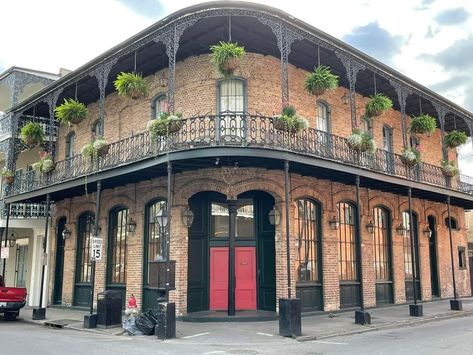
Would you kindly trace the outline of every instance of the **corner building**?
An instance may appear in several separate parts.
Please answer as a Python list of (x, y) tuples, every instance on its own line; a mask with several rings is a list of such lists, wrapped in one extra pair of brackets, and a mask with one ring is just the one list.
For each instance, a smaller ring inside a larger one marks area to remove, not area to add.
[[(60, 126), (56, 139), (50, 141), (57, 167), (47, 177), (32, 171), (23, 174), (7, 192), (6, 202), (43, 202), (48, 194), (55, 205), (49, 237), (48, 302), (72, 306), (90, 306), (91, 281), (90, 240), (96, 222), (104, 242), (104, 255), (96, 264), (95, 293), (108, 289), (121, 290), (126, 300), (132, 293), (145, 310), (156, 303), (156, 292), (149, 284), (149, 262), (163, 256), (163, 232), (156, 223), (157, 212), (169, 205), (169, 258), (176, 261), (175, 289), (170, 291), (170, 300), (176, 303), (178, 316), (205, 310), (227, 310), (230, 290), (235, 289), (235, 310), (250, 309), (277, 311), (277, 299), (290, 295), (302, 298), (303, 311), (328, 311), (363, 306), (367, 307), (410, 302), (416, 286), (418, 300), (454, 297), (446, 200), (450, 205), (453, 245), (453, 264), (459, 297), (471, 295), (468, 265), (464, 261), (467, 244), (464, 211), (473, 207), (473, 179), (463, 176), (443, 177), (439, 162), (447, 153), (449, 160), (456, 160), (456, 152), (443, 149), (444, 134), (455, 129), (472, 135), (473, 114), (363, 53), (277, 9), (249, 3), (215, 2), (193, 6), (172, 14), (40, 91), (8, 112), (15, 121), (25, 115), (42, 117), (57, 126), (52, 110), (66, 98), (76, 98), (88, 106), (88, 118), (76, 126)], [(437, 119), (438, 130), (421, 141), (422, 163), (410, 170), (399, 160), (403, 147), (415, 144), (408, 131), (410, 118), (426, 112)], [(247, 52), (233, 78), (222, 78), (211, 65), (209, 46), (230, 39), (244, 46)], [(134, 66), (150, 86), (150, 96), (134, 100), (118, 96), (112, 84), (118, 73), (134, 71)], [(305, 76), (319, 63), (328, 66), (339, 78), (339, 87), (318, 97), (304, 91)], [(145, 127), (164, 110), (183, 113), (184, 123), (180, 131), (154, 141)], [(275, 130), (272, 117), (289, 103), (309, 122), (309, 127), (295, 134)], [(111, 144), (108, 154), (92, 167), (81, 157), (80, 150), (99, 131)], [(355, 126), (371, 131), (378, 148), (372, 155), (358, 153), (348, 147), (346, 138)], [(362, 120), (365, 103), (377, 91), (393, 100), (393, 108), (371, 122)], [(64, 241), (61, 232), (67, 227), (72, 236)], [(98, 181), (100, 185), (100, 202), (96, 218)], [(229, 259), (236, 262), (229, 278)], [(130, 220), (137, 224), (133, 232), (129, 227)], [(185, 216), (192, 210), (192, 224)], [(408, 194), (412, 195), (410, 215)]]

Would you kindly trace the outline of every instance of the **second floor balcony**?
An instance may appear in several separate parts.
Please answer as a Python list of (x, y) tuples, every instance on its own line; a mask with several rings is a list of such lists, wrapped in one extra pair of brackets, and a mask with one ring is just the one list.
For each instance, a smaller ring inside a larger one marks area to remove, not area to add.
[[(43, 195), (42, 189), (56, 186), (59, 190), (62, 183), (76, 180), (78, 185), (83, 184), (85, 180), (78, 180), (85, 177), (96, 178), (108, 171), (113, 175), (114, 169), (146, 161), (148, 166), (160, 163), (154, 158), (170, 156), (181, 152), (180, 160), (191, 159), (197, 151), (204, 152), (207, 157), (222, 157), (222, 148), (229, 150), (236, 149), (248, 160), (257, 156), (261, 156), (261, 152), (291, 154), (286, 159), (300, 162), (309, 160), (313, 165), (330, 170), (330, 163), (337, 163), (339, 173), (343, 173), (349, 166), (360, 169), (373, 179), (383, 182), (385, 175), (423, 184), (428, 191), (430, 186), (440, 187), (466, 194), (473, 195), (473, 178), (462, 175), (450, 178), (443, 175), (441, 167), (425, 163), (421, 163), (411, 169), (402, 162), (400, 155), (380, 149), (370, 153), (359, 153), (350, 148), (346, 138), (334, 135), (310, 127), (295, 134), (275, 129), (272, 117), (246, 114), (225, 114), (223, 115), (208, 115), (183, 119), (181, 130), (164, 137), (153, 139), (150, 133), (146, 131), (112, 143), (106, 156), (92, 160), (85, 158), (80, 154), (68, 159), (57, 161), (52, 172), (45, 174), (29, 171), (16, 178), (12, 186), (7, 189), (7, 196), (15, 201), (22, 201), (22, 195), (28, 194), (27, 198)], [(133, 165), (135, 175), (142, 168), (138, 165)], [(337, 174), (334, 169), (333, 175)]]

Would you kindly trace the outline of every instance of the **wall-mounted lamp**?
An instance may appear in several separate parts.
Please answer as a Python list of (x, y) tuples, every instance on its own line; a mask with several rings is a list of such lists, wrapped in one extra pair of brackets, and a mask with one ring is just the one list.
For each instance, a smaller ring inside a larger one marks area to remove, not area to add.
[(345, 92), (341, 98), (341, 100), (342, 104), (347, 105), (348, 105), (350, 100), (349, 97), (348, 92), (349, 91)]
[(372, 220), (370, 220), (370, 222), (365, 226), (367, 231), (369, 234), (373, 234), (374, 230), (374, 224)]
[(397, 235), (401, 236), (405, 236), (404, 235), (407, 230), (401, 222), (396, 229), (396, 231)]
[(66, 227), (68, 226), (65, 226), (63, 231), (62, 232), (62, 236), (64, 240), (66, 240), (70, 238), (72, 234), (72, 232)]
[(432, 235), (432, 230), (428, 227), (430, 226), (426, 226), (424, 230), (423, 231), (424, 236), (430, 238)]
[(167, 226), (168, 222), (168, 211), (165, 203), (161, 203), (160, 208), (155, 217), (155, 222), (162, 228)]
[(182, 213), (182, 220), (183, 224), (187, 227), (189, 227), (192, 225), (194, 217), (194, 213), (190, 210), (188, 206), (187, 206), (185, 210)]
[(333, 216), (329, 221), (329, 223), (330, 229), (335, 230), (337, 230), (339, 226), (339, 222), (335, 216)]
[(274, 207), (273, 207), (268, 214), (269, 221), (271, 225), (276, 226), (274, 225), (279, 225), (281, 217), (281, 215), (279, 211)]
[(137, 224), (136, 221), (135, 222), (131, 216), (127, 222), (127, 231), (131, 233), (135, 232)]
[(13, 231), (8, 239), (9, 248), (10, 247), (11, 247), (15, 246), (17, 238), (18, 238), (18, 234), (14, 232)]
[(159, 83), (160, 87), (165, 88), (168, 84), (168, 80), (164, 73), (159, 77)]

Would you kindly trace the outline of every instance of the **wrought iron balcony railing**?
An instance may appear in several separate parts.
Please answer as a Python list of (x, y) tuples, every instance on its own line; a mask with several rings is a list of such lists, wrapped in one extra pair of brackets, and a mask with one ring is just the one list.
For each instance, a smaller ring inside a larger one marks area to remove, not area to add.
[[(31, 218), (36, 219), (46, 218), (46, 205), (42, 203), (14, 203), (10, 205), (10, 218), (21, 219), (27, 219)], [(6, 219), (8, 211), (2, 201), (0, 210), (1, 212), (1, 219)]]
[(293, 152), (307, 156), (325, 159), (415, 181), (449, 188), (467, 193), (473, 194), (473, 178), (465, 177), (445, 178), (439, 166), (422, 163), (411, 169), (402, 163), (399, 155), (378, 149), (373, 153), (357, 153), (348, 146), (346, 138), (333, 135), (311, 128), (306, 129), (296, 134), (275, 130), (271, 117), (266, 117), (259, 115), (213, 115), (184, 119), (181, 130), (168, 136), (153, 140), (149, 132), (143, 132), (110, 144), (109, 154), (95, 162), (88, 161), (80, 155), (57, 162), (54, 171), (45, 175), (30, 171), (22, 175), (7, 191), (8, 196), (29, 192), (69, 180), (172, 152), (209, 147), (231, 146), (252, 147)]

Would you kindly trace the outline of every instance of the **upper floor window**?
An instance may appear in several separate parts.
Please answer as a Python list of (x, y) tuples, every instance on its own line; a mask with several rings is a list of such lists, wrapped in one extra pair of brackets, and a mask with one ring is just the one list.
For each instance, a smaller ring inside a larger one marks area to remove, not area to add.
[(167, 99), (165, 94), (161, 94), (154, 98), (152, 105), (153, 113), (153, 119), (156, 119), (160, 117), (161, 113), (166, 112), (167, 112)]
[(66, 158), (70, 158), (74, 156), (75, 144), (76, 137), (74, 132), (73, 134), (73, 132), (69, 134), (66, 139), (66, 150), (65, 155), (66, 153)]
[(330, 129), (330, 113), (329, 106), (325, 103), (321, 102), (317, 102), (317, 118), (316, 122), (317, 126), (316, 128), (321, 131), (329, 133)]
[(383, 126), (383, 149), (388, 152), (392, 152), (393, 150), (393, 141), (392, 134), (393, 136), (392, 129), (392, 128), (388, 126)]
[(246, 110), (245, 89), (244, 81), (240, 79), (230, 79), (226, 80), (219, 81), (218, 90), (218, 109), (219, 113), (230, 111), (231, 112), (242, 113)]
[(101, 131), (101, 121), (99, 120), (97, 120), (93, 123), (92, 128), (92, 134), (95, 138), (95, 136), (99, 136)]
[(363, 131), (367, 132), (372, 133), (372, 124), (371, 120), (365, 117), (364, 116), (361, 120), (361, 127), (362, 131)]
[[(452, 217), (450, 217), (451, 224), (451, 228), (458, 231), (459, 227), (458, 223), (456, 219)], [(449, 227), (449, 217), (445, 218), (445, 226), (448, 227)]]

